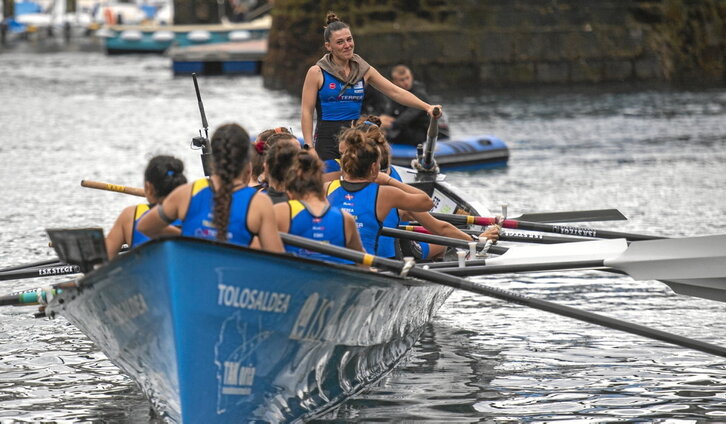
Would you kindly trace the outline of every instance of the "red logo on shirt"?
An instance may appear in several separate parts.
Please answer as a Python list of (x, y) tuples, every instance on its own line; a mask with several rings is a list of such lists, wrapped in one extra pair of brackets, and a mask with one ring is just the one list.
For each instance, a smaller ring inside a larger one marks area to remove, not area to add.
[(329, 89), (334, 89), (336, 88), (336, 84), (332, 82), (329, 85)]
[(347, 194), (343, 197), (345, 197), (345, 199), (349, 200), (349, 201), (354, 199), (354, 196), (350, 194)]

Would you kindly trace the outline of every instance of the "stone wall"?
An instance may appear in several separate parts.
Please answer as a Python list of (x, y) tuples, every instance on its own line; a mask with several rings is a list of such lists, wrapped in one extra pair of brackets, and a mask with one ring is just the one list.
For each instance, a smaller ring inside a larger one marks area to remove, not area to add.
[(323, 54), (322, 28), (326, 11), (333, 10), (350, 25), (356, 42), (356, 51), (384, 74), (396, 63), (405, 63), (412, 67), (417, 77), (434, 89), (471, 84), (492, 86), (618, 82), (627, 81), (694, 81), (718, 84), (726, 82), (726, 0), (478, 0), (356, 0), (346, 1), (276, 0), (273, 12), (273, 27), (270, 37), (270, 48), (263, 72), (267, 87), (300, 90), (306, 70)]

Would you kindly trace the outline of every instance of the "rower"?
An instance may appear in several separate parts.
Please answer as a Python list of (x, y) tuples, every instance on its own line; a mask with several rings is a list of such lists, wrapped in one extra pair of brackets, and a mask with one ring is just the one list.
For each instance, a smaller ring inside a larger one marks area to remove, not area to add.
[[(284, 183), (291, 200), (274, 206), (279, 231), (306, 237), (320, 242), (364, 252), (354, 218), (348, 213), (335, 206), (331, 206), (326, 198), (322, 178), (323, 164), (316, 156), (306, 151), (301, 151), (296, 154), (288, 171)], [(346, 260), (286, 244), (285, 250), (299, 256), (340, 263), (352, 263)]]
[(265, 130), (260, 133), (253, 145), (255, 151), (252, 155), (251, 160), (251, 175), (249, 185), (258, 188), (264, 188), (264, 165), (265, 155), (272, 143), (269, 141), (272, 136), (278, 134), (290, 134), (290, 130), (284, 127), (278, 127)]
[[(169, 193), (178, 186), (187, 182), (186, 178), (183, 173), (184, 165), (182, 161), (174, 157), (165, 155), (157, 155), (150, 160), (144, 172), (144, 194), (148, 203), (139, 204), (134, 206), (130, 206), (122, 210), (105, 239), (106, 250), (110, 260), (118, 255), (124, 245), (134, 248), (150, 239), (137, 230), (137, 222), (156, 204), (162, 202)], [(166, 226), (162, 231), (163, 235), (178, 235), (182, 231), (176, 226)]]
[[(432, 117), (434, 108), (441, 105), (431, 105), (419, 99), (412, 93), (393, 84), (354, 52), (355, 45), (350, 28), (332, 12), (328, 12), (326, 19), (327, 25), (324, 31), (324, 47), (329, 52), (308, 69), (303, 86), (301, 108), (301, 126), (305, 144), (315, 149), (322, 160), (339, 158), (338, 143), (340, 130), (349, 127), (360, 116), (365, 90), (364, 85), (369, 84), (397, 102), (407, 106), (425, 111)], [(317, 123), (313, 133), (313, 117), (317, 113)]]
[[(402, 221), (417, 221), (432, 234), (461, 239), (471, 241), (473, 237), (463, 232), (450, 223), (435, 218), (428, 212), (417, 212), (394, 209), (389, 212), (382, 225), (391, 228), (397, 228)], [(424, 242), (416, 242), (399, 239), (396, 246), (396, 239), (386, 236), (381, 236), (379, 240), (377, 255), (388, 258), (410, 256), (416, 259), (432, 260), (441, 257), (446, 251), (446, 246), (434, 245)], [(379, 117), (371, 115), (364, 119), (359, 120), (356, 128), (364, 132), (368, 138), (376, 142), (381, 152), (380, 168), (382, 173), (386, 173), (401, 183), (403, 179), (391, 165), (391, 150), (381, 127), (381, 121)], [(495, 226), (491, 226), (479, 236), (496, 242), (498, 238), (499, 228)], [(341, 146), (341, 150), (345, 150), (345, 146)]]
[(263, 164), (263, 171), (261, 177), (264, 187), (263, 192), (267, 193), (274, 204), (288, 201), (288, 196), (285, 189), (285, 175), (292, 164), (295, 156), (301, 149), (300, 143), (295, 136), (289, 133), (273, 134), (268, 140), (269, 146), (267, 150)]
[(433, 205), (431, 198), (423, 191), (400, 182), (389, 175), (380, 172), (380, 162), (381, 152), (376, 142), (366, 137), (365, 132), (352, 128), (343, 132), (340, 137), (346, 147), (341, 159), (342, 178), (328, 183), (326, 191), (330, 203), (349, 213), (355, 218), (360, 234), (363, 246), (367, 253), (375, 254), (383, 222), (393, 207), (422, 212), (430, 210)]
[(160, 204), (152, 211), (142, 218), (138, 225), (139, 230), (150, 237), (159, 237), (162, 233), (163, 228), (176, 219), (182, 219), (182, 234), (185, 235), (220, 241), (227, 241), (248, 247), (255, 234), (259, 237), (261, 249), (278, 253), (284, 250), (276, 225), (272, 202), (269, 197), (248, 186), (250, 171), (249, 161), (250, 153), (250, 139), (246, 131), (237, 124), (226, 124), (218, 128), (214, 133), (211, 141), (213, 164), (213, 173), (209, 179), (204, 178), (178, 187)]

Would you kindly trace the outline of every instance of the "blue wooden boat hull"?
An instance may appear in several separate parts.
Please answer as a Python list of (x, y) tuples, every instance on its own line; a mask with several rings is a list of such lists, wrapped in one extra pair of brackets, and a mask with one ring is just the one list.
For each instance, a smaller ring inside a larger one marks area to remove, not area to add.
[[(435, 158), (441, 170), (456, 171), (461, 171), (498, 168), (507, 166), (509, 152), (505, 143), (499, 138), (488, 135), (482, 135), (463, 139), (440, 141), (436, 143)], [(410, 145), (392, 144), (393, 163), (402, 166), (411, 166), (411, 161), (416, 158), (416, 146)]]
[(52, 314), (60, 313), (90, 337), (115, 364), (137, 381), (161, 416), (173, 422), (235, 423), (248, 421), (283, 422), (311, 418), (334, 406), (389, 371), (418, 338), (422, 330), (451, 292), (447, 287), (365, 271), (359, 268), (323, 263), (197, 239), (179, 238), (149, 242), (83, 277), (78, 290), (66, 290), (47, 307)]

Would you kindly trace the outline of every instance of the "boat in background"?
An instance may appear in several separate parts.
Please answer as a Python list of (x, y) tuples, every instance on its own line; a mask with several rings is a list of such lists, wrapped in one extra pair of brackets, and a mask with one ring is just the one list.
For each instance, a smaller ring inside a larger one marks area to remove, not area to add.
[(141, 53), (162, 54), (172, 46), (180, 47), (219, 43), (266, 39), (271, 26), (271, 18), (268, 14), (258, 19), (250, 22), (207, 25), (108, 25), (101, 28), (96, 35), (105, 39), (105, 49), (107, 54)]
[(242, 41), (218, 43), (179, 47), (175, 46), (170, 47), (166, 54), (172, 59), (172, 70), (175, 75), (188, 75), (192, 73), (210, 75), (226, 75), (243, 74), (252, 75), (261, 73), (264, 58), (267, 52), (267, 38)]
[[(440, 141), (436, 144), (434, 152), (437, 164), (441, 170), (454, 171), (469, 171), (507, 167), (510, 152), (503, 140), (490, 135), (481, 135), (460, 139)], [(401, 166), (411, 166), (412, 160), (417, 160), (417, 149), (414, 145), (391, 144), (392, 159), (393, 164)]]

